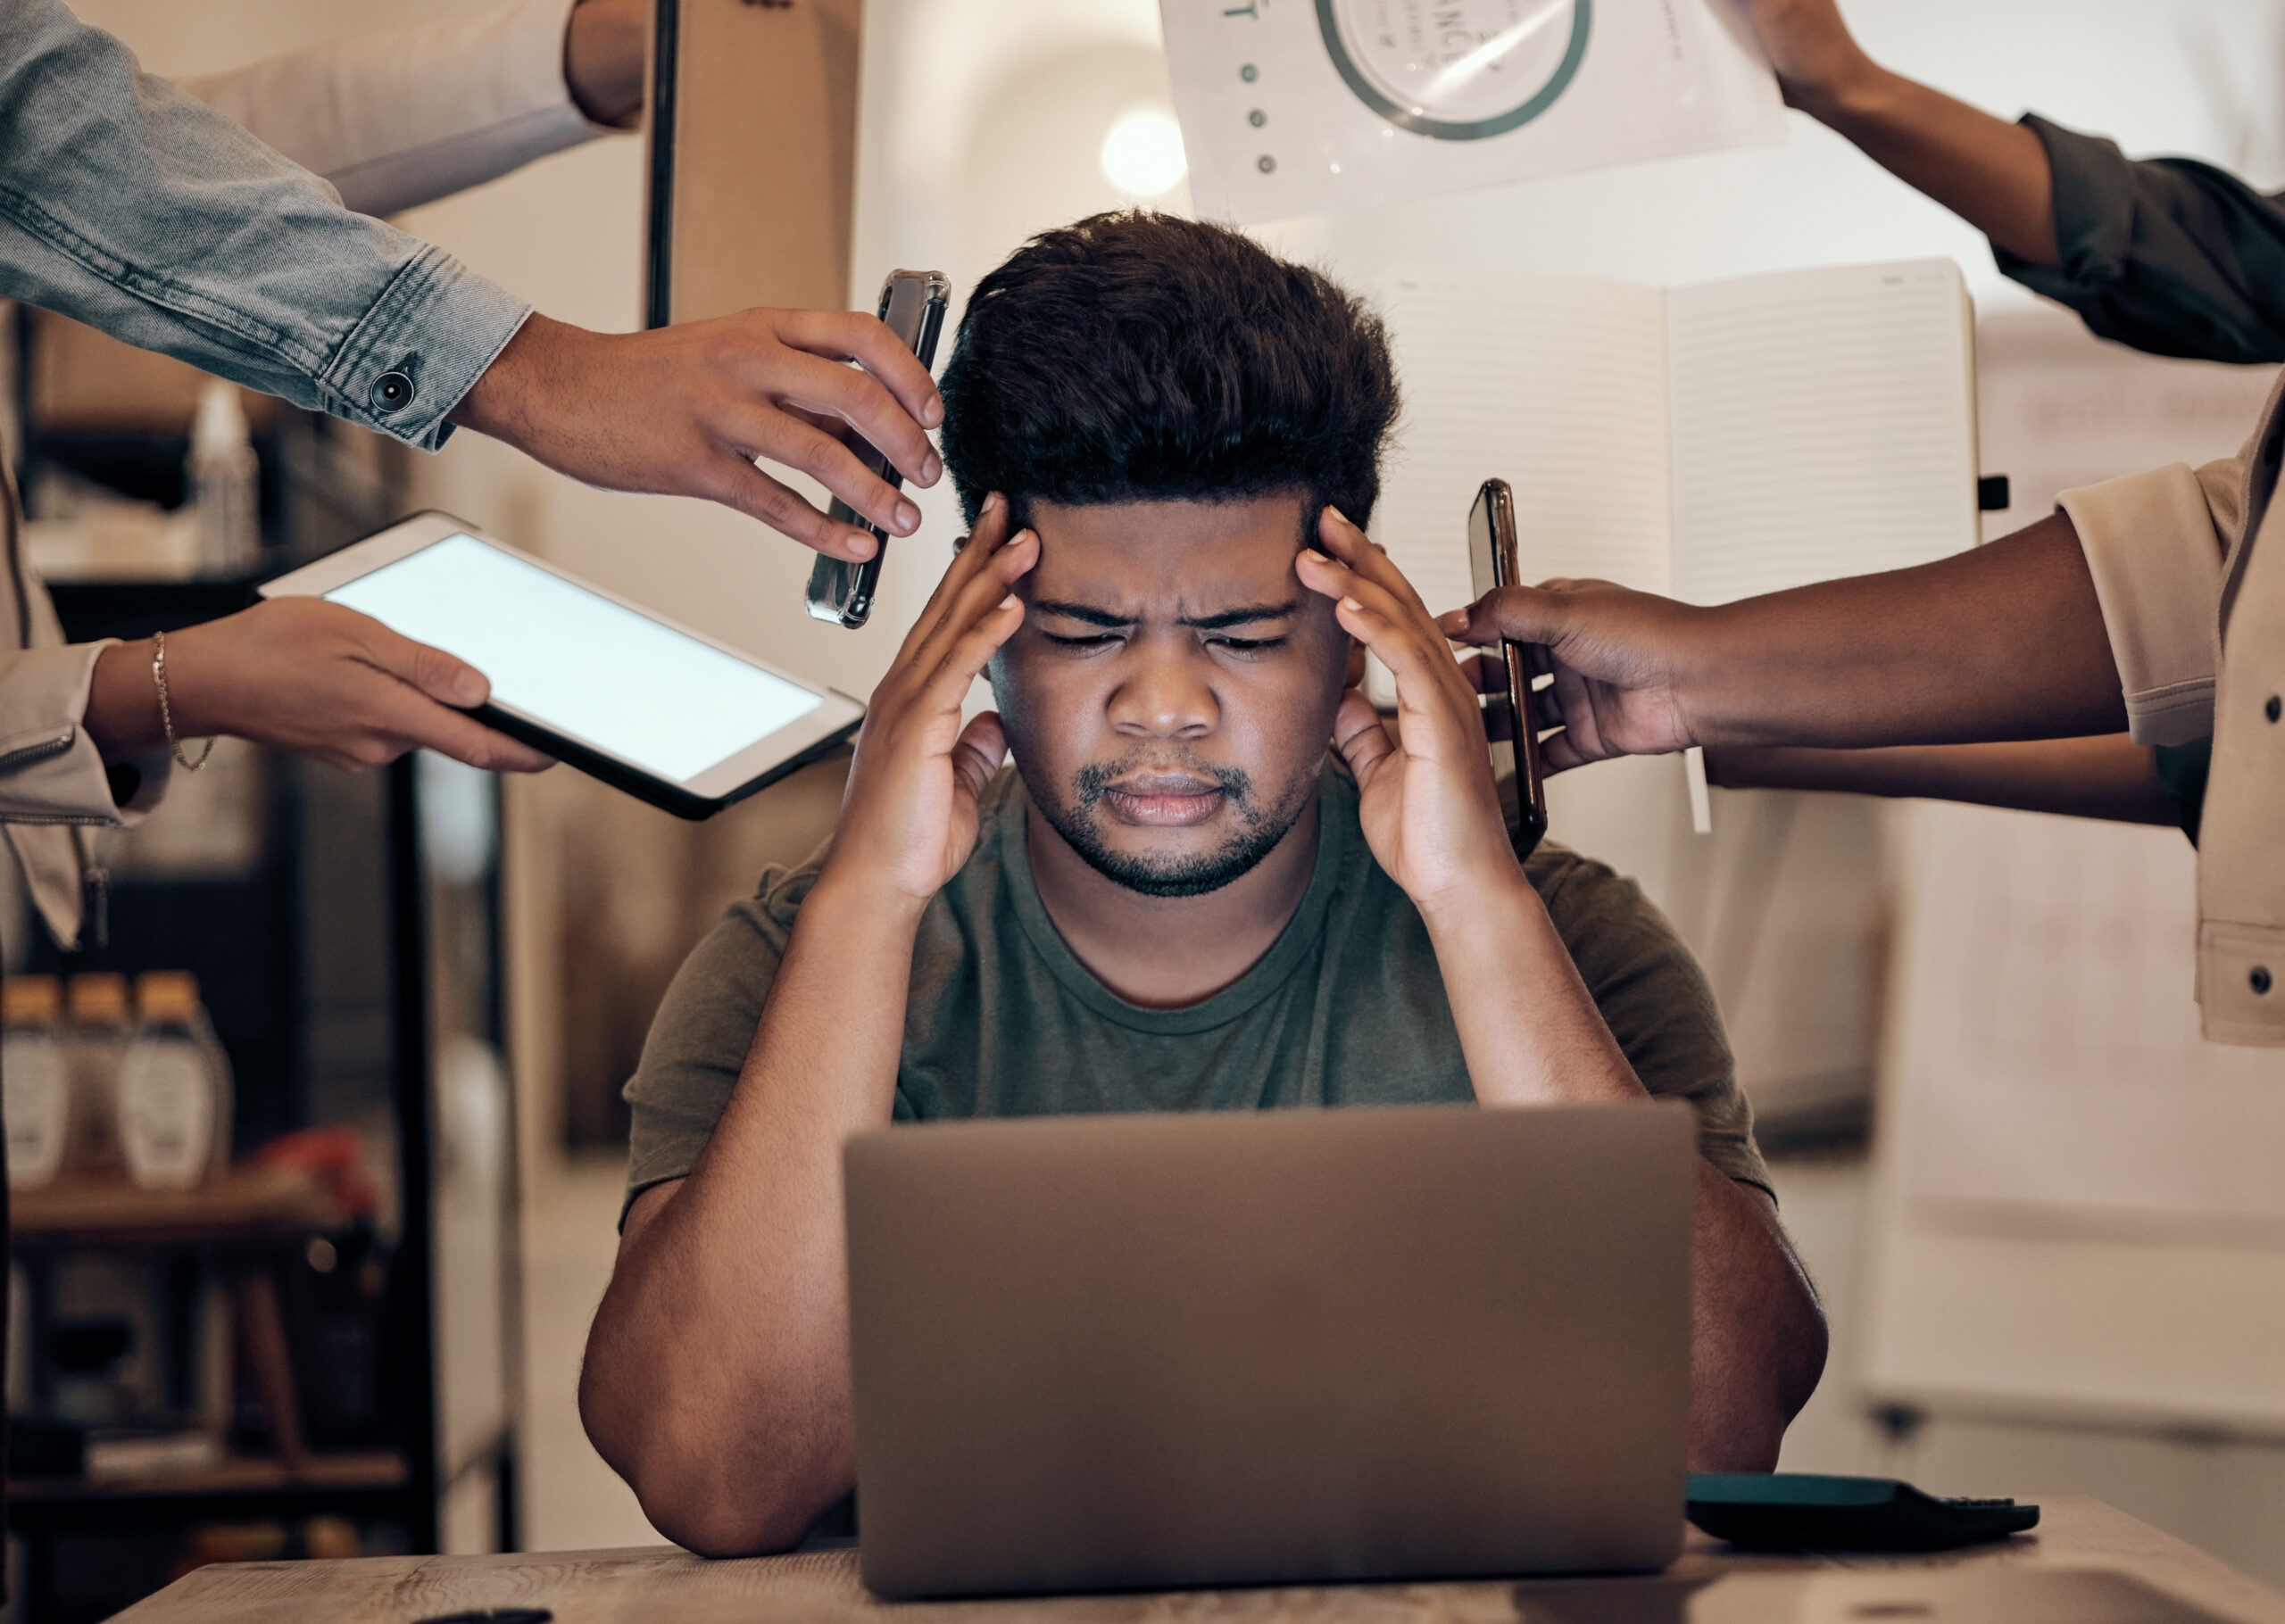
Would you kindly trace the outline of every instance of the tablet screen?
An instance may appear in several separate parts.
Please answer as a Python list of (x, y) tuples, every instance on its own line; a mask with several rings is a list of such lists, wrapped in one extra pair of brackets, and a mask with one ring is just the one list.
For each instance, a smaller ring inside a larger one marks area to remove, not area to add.
[(494, 702), (681, 784), (818, 707), (818, 695), (463, 534), (450, 536), (324, 594), (326, 599), (371, 616), (407, 637), (445, 650), (486, 674)]

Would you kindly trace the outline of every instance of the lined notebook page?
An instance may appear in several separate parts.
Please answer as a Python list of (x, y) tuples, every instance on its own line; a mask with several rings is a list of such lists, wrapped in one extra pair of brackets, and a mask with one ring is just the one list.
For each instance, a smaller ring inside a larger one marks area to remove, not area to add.
[(1653, 591), (1670, 591), (1671, 566), (1664, 293), (1635, 285), (1591, 278), (1518, 278), (1492, 272), (1400, 269), (1384, 284), (1383, 309), (1392, 331), (1404, 405), (1372, 532), (1435, 612), (1471, 602), (1465, 520), (1482, 481), (1495, 475), (1510, 482), (1517, 505), (1519, 570), (1527, 582), (1558, 576), (1593, 576)]
[(1762, 276), (1675, 290), (1668, 294), (1669, 369), (1673, 421), (1675, 595), (1710, 604), (1826, 579), (1912, 566), (1967, 548), (1977, 540), (1970, 314), (1957, 268), (1948, 261), (1925, 261)]

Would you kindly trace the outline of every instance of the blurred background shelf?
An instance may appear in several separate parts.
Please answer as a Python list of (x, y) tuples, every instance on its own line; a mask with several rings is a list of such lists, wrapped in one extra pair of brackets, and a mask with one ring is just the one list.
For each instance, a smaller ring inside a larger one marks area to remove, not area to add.
[[(70, 1624), (107, 1617), (197, 1560), (515, 1548), (519, 1340), (513, 1141), (501, 1003), (498, 788), (488, 776), (431, 757), (354, 775), (223, 740), (203, 773), (173, 775), (165, 816), (102, 839), (109, 877), (108, 937), (64, 954), (35, 926), (12, 874), (0, 884), (0, 928), (9, 974), (189, 971), (233, 1074), (232, 1169), (196, 1189), (167, 1193), (84, 1178), (16, 1193), (9, 1356), (10, 1507), (19, 1618)], [(217, 577), (130, 568), (180, 528), (188, 425), (205, 377), (42, 314), (18, 312), (14, 401), (34, 558), (46, 542), (53, 595), (68, 639), (137, 638), (235, 613), (262, 579), (394, 521), (410, 508), (403, 447), (272, 401), (245, 400), (259, 468), (261, 556), (255, 567)], [(112, 1471), (145, 1438), (175, 1471)]]
[[(203, 1470), (115, 1479), (26, 1477), (8, 1479), (11, 1509), (129, 1501), (192, 1500), (209, 1503), (220, 1498), (292, 1496), (298, 1504), (317, 1495), (369, 1496), (402, 1490), (411, 1479), (411, 1465), (402, 1454), (392, 1451), (351, 1451), (310, 1455), (293, 1464), (275, 1458), (237, 1457)], [(210, 1514), (215, 1509), (210, 1503), (201, 1509)]]
[(240, 1167), (194, 1190), (152, 1190), (116, 1182), (79, 1181), (11, 1193), (14, 1246), (19, 1253), (86, 1247), (195, 1248), (249, 1242), (295, 1240), (342, 1226), (345, 1216), (330, 1193), (315, 1179), (287, 1170)]

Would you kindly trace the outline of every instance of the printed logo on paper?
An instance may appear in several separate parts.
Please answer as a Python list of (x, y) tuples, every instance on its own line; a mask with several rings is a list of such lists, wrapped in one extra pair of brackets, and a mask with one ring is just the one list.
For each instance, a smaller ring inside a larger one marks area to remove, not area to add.
[(1585, 54), (1591, 27), (1591, 0), (1314, 0), (1326, 52), (1350, 90), (1378, 116), (1417, 134), (1449, 142), (1485, 139), (1516, 129), (1549, 110), (1570, 86)]

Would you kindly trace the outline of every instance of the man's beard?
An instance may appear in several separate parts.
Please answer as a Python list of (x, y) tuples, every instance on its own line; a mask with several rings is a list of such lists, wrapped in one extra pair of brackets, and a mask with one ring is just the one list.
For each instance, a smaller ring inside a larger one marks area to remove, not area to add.
[(1201, 895), (1223, 889), (1253, 869), (1274, 849), (1302, 816), (1313, 780), (1304, 779), (1284, 805), (1265, 808), (1255, 800), (1251, 776), (1241, 769), (1214, 766), (1185, 759), (1171, 764), (1215, 780), (1239, 825), (1219, 848), (1189, 857), (1129, 856), (1111, 849), (1102, 837), (1099, 806), (1114, 781), (1141, 766), (1170, 765), (1136, 752), (1116, 762), (1086, 766), (1074, 775), (1069, 802), (1034, 791), (1033, 799), (1048, 823), (1094, 870), (1122, 887), (1149, 897), (1180, 898)]

